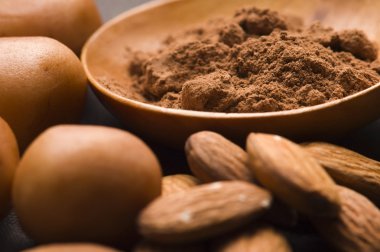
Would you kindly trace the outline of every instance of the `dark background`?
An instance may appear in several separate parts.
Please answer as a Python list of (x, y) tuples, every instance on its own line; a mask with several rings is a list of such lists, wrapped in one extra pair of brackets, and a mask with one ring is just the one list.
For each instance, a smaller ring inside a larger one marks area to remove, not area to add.
[[(377, 121), (349, 135), (342, 139), (335, 140), (333, 142), (357, 151), (370, 157), (380, 160), (380, 121)], [(12, 212), (7, 218), (0, 223), (0, 252), (13, 252), (28, 247), (33, 246), (33, 242), (27, 238), (20, 228), (15, 215)], [(82, 122), (84, 124), (90, 124), (105, 125), (122, 128), (124, 127), (109, 113), (102, 106), (91, 91), (89, 91), (86, 109)], [(177, 151), (169, 150), (161, 146), (156, 145), (153, 143), (149, 143), (158, 156), (160, 160), (165, 173), (167, 174), (183, 172), (187, 172), (183, 151)], [(129, 9), (141, 4), (148, 2), (148, 0), (96, 0), (104, 22)], [(310, 230), (299, 230), (294, 233), (288, 235), (291, 239), (297, 251), (326, 251), (325, 245), (317, 237), (308, 234)]]

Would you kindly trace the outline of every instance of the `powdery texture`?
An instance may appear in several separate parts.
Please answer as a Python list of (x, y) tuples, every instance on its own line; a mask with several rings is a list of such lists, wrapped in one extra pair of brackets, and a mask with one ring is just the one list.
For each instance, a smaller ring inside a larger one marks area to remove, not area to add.
[(316, 24), (304, 29), (299, 20), (283, 17), (274, 11), (252, 8), (237, 11), (233, 18), (213, 20), (198, 28), (186, 31), (174, 37), (167, 38), (159, 52), (152, 54), (136, 52), (128, 69), (133, 81), (133, 86), (117, 91), (125, 96), (164, 107), (203, 111), (225, 112), (230, 113), (262, 112), (281, 111), (316, 105), (342, 98), (368, 88), (380, 80), (376, 46), (370, 42), (363, 32), (355, 30), (336, 32), (329, 28)]

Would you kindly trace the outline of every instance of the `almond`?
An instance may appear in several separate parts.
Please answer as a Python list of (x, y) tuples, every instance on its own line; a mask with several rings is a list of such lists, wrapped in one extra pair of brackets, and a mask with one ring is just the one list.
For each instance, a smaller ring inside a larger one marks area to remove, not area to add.
[(305, 149), (322, 165), (333, 179), (339, 184), (352, 189), (364, 195), (374, 202), (376, 205), (380, 206), (380, 162), (368, 158), (357, 153), (341, 147), (325, 143), (312, 143), (305, 145)]
[(162, 182), (162, 196), (165, 196), (170, 194), (175, 193), (186, 191), (193, 187), (200, 185), (200, 180), (193, 176), (184, 174), (179, 174), (175, 175), (172, 175), (163, 177)]
[(241, 232), (236, 235), (220, 245), (213, 251), (218, 252), (275, 252), (288, 252), (292, 251), (291, 247), (286, 239), (283, 235), (272, 228), (268, 226), (261, 226), (252, 230)]
[(336, 218), (332, 219), (327, 218), (314, 218), (312, 219), (315, 225), (325, 239), (331, 243), (337, 250), (345, 252), (376, 252), (380, 251), (380, 210), (364, 196), (348, 188), (338, 186), (336, 187), (341, 199), (341, 210)]
[(213, 132), (204, 131), (192, 135), (188, 139), (185, 146), (185, 149), (189, 166), (195, 176), (205, 182), (211, 182), (223, 180), (234, 180), (253, 181), (253, 176), (247, 165), (248, 154), (238, 146), (218, 134)]
[(202, 185), (190, 189), (184, 192), (172, 194), (159, 198), (154, 201), (143, 210), (139, 218), (138, 222), (140, 233), (149, 240), (170, 243), (187, 242), (200, 240), (218, 235), (241, 226), (263, 214), (270, 207), (271, 201), (271, 196), (269, 192), (254, 185), (243, 181), (226, 181)]
[(278, 198), (299, 211), (308, 215), (325, 216), (335, 216), (339, 209), (339, 199), (338, 194), (335, 189), (335, 183), (317, 161), (310, 156), (302, 147), (286, 139), (279, 136), (264, 134), (255, 134), (253, 133), (249, 135), (247, 142), (247, 148), (249, 156), (249, 164), (257, 180), (264, 186), (274, 193)]

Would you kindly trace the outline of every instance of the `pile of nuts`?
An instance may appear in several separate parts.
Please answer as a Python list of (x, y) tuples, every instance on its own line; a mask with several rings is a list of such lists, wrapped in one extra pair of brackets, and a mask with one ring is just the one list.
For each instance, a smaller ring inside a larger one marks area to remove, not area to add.
[(204, 131), (194, 134), (187, 141), (185, 148), (189, 165), (195, 177), (181, 174), (164, 177), (162, 183), (162, 195), (147, 206), (140, 215), (138, 221), (140, 233), (144, 236), (144, 240), (134, 251), (224, 251), (228, 252), (249, 251), (292, 251), (291, 246), (283, 234), (275, 229), (274, 226), (289, 227), (297, 222), (297, 215), (307, 217), (328, 243), (338, 251), (355, 252), (360, 251), (371, 252), (380, 251), (380, 211), (377, 207), (380, 203), (380, 163), (338, 146), (324, 143), (313, 143), (299, 145), (279, 136), (266, 134), (251, 133), (247, 140), (247, 152), (216, 133)]

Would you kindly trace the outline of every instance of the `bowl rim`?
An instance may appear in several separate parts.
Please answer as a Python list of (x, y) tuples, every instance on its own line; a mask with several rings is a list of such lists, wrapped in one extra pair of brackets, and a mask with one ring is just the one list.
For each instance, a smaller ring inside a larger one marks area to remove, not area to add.
[(91, 87), (103, 95), (126, 106), (136, 109), (148, 111), (150, 112), (181, 117), (191, 117), (215, 119), (248, 119), (259, 118), (280, 117), (303, 114), (308, 112), (312, 112), (330, 108), (340, 104), (344, 103), (380, 88), (380, 82), (377, 83), (363, 90), (348, 96), (322, 104), (295, 109), (271, 112), (232, 113), (199, 111), (181, 109), (167, 108), (127, 98), (114, 92), (107, 88), (94, 78), (87, 63), (88, 49), (93, 41), (95, 41), (107, 30), (125, 19), (151, 9), (175, 2), (179, 2), (182, 0), (154, 0), (126, 11), (113, 18), (101, 26), (86, 42), (81, 54), (81, 59), (84, 70), (90, 82)]

